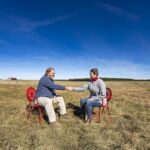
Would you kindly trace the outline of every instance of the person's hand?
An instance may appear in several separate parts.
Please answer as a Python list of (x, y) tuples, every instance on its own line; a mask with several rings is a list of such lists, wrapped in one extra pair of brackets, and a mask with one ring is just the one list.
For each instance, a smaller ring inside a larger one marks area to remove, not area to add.
[(66, 90), (71, 91), (74, 89), (71, 87), (65, 87)]

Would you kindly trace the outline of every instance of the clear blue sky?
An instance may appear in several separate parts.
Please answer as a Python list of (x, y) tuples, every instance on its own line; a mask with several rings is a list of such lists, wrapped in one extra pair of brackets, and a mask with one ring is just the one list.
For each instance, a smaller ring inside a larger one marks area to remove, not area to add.
[(39, 79), (44, 73), (46, 68), (50, 66), (54, 67), (56, 70), (56, 79), (62, 79), (85, 77), (89, 77), (89, 70), (93, 67), (99, 68), (100, 76), (105, 77), (136, 78), (134, 79), (146, 79), (150, 78), (150, 8), (149, 10), (150, 0), (70, 0), (30, 0), (6, 0), (4, 1), (0, 1), (0, 78), (5, 79), (10, 76), (14, 76), (20, 79)]

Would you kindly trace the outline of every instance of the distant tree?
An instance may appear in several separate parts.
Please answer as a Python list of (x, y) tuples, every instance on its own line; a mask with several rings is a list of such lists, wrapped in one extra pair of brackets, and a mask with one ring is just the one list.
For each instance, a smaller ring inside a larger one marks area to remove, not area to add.
[(15, 77), (9, 77), (8, 80), (17, 80), (17, 78)]

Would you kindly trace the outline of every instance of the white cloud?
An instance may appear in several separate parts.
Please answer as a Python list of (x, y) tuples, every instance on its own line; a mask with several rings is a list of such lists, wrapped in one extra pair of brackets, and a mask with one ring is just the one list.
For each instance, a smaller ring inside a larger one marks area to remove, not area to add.
[(74, 17), (80, 13), (72, 13), (72, 14), (60, 16), (50, 19), (46, 20), (38, 21), (32, 21), (29, 19), (24, 17), (16, 16), (11, 16), (4, 18), (0, 19), (0, 28), (4, 29), (8, 31), (14, 32), (18, 31), (16, 32), (31, 32), (38, 28), (39, 27), (49, 26), (50, 25), (55, 24), (64, 20), (70, 19), (70, 18)]
[(96, 5), (100, 7), (105, 9), (106, 10), (119, 16), (123, 16), (133, 21), (137, 21), (141, 18), (139, 16), (133, 13), (127, 11), (121, 8), (110, 4), (102, 3), (97, 3)]

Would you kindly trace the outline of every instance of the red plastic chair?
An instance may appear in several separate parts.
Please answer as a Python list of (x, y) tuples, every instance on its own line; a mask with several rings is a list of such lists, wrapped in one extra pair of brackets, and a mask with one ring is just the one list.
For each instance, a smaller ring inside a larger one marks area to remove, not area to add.
[[(106, 94), (107, 104), (105, 106), (103, 105), (103, 101), (102, 99), (102, 104), (103, 106), (101, 107), (99, 107), (98, 118), (98, 123), (100, 123), (100, 116), (104, 114), (105, 107), (107, 109), (110, 120), (110, 123), (112, 123), (112, 119), (111, 114), (109, 109), (109, 105), (108, 107), (110, 101), (112, 97), (112, 93), (111, 89), (107, 87), (106, 90)], [(101, 113), (101, 109), (102, 107), (102, 111)], [(104, 119), (106, 120), (105, 117)]]
[(36, 110), (37, 109), (39, 113), (39, 122), (41, 127), (42, 125), (42, 113), (41, 106), (38, 105), (38, 103), (37, 99), (34, 100), (36, 90), (32, 87), (29, 87), (26, 91), (26, 96), (29, 103), (27, 107), (28, 112), (27, 117), (28, 120), (30, 118), (30, 114), (34, 111), (32, 110)]

